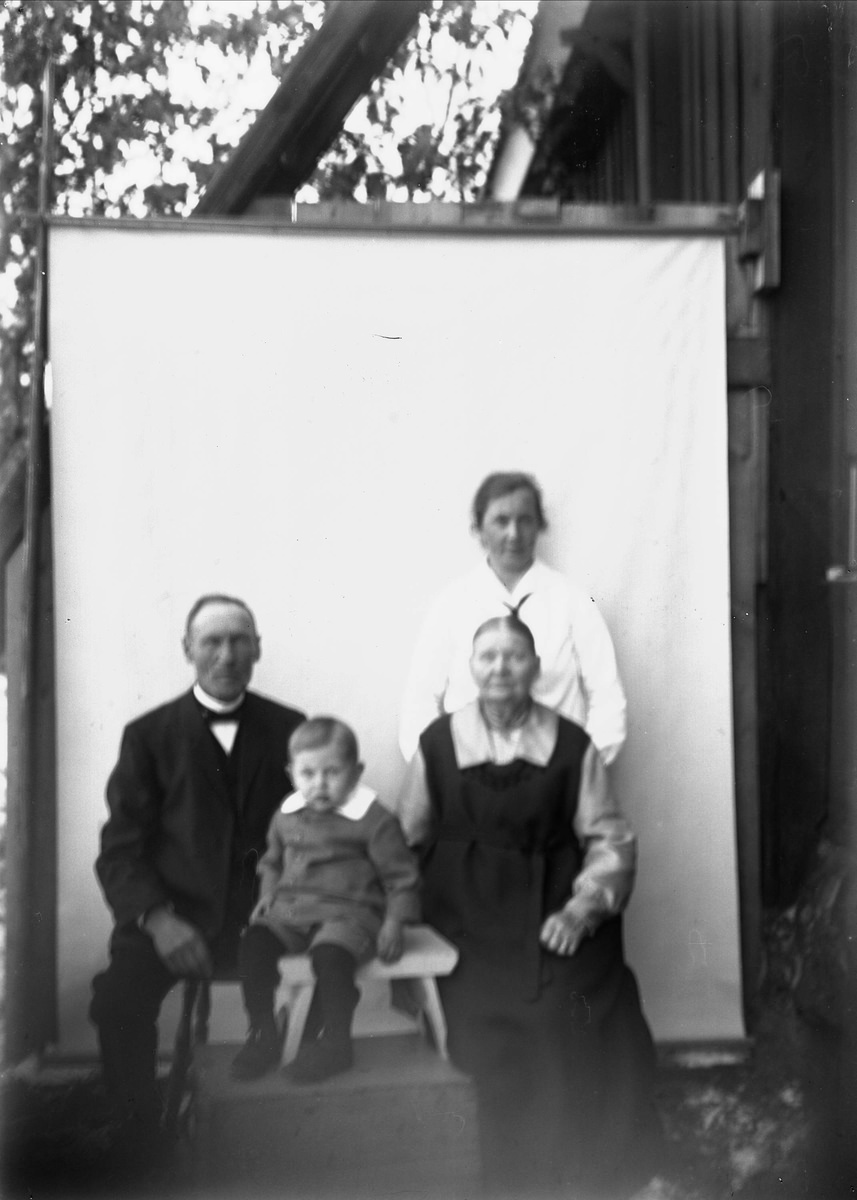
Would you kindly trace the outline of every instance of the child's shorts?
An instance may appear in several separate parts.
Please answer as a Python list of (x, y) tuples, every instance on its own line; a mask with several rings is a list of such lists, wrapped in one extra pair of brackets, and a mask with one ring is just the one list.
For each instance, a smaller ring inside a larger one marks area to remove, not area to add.
[(321, 944), (333, 944), (348, 950), (360, 964), (367, 962), (375, 956), (378, 933), (380, 926), (376, 919), (365, 921), (349, 917), (332, 917), (309, 924), (288, 924), (274, 912), (270, 912), (255, 923), (268, 927), (284, 944), (286, 954), (302, 954)]

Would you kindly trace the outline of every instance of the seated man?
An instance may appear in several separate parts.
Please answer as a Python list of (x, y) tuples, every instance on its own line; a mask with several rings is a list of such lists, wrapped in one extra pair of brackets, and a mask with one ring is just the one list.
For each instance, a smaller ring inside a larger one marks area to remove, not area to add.
[(94, 979), (90, 1015), (98, 1031), (105, 1081), (132, 1147), (145, 1154), (158, 1136), (160, 1105), (156, 1086), (157, 1018), (165, 996), (181, 976), (209, 977), (214, 971), (235, 969), (238, 937), (253, 907), (256, 864), (265, 847), (268, 823), (290, 785), (286, 772), (289, 737), (303, 720), (303, 714), (246, 690), (260, 655), (260, 642), (252, 612), (243, 601), (223, 595), (206, 595), (195, 603), (187, 619), (182, 647), (197, 676), (192, 690), (131, 722), (124, 731), (118, 761), (107, 783), (108, 821), (103, 828), (96, 872), (115, 919), (108, 968)]

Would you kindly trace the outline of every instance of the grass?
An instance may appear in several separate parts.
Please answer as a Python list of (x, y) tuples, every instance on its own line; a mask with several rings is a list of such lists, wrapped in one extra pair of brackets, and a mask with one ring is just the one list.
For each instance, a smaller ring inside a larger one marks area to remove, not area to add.
[(109, 1103), (99, 1080), (93, 1075), (67, 1081), (8, 1078), (2, 1088), (3, 1156), (2, 1195), (9, 1197), (35, 1197), (109, 1194), (111, 1181), (110, 1158), (113, 1128)]

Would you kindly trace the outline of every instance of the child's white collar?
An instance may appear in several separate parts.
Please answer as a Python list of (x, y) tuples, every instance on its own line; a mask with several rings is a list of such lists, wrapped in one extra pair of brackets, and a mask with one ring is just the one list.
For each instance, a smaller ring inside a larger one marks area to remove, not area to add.
[[(332, 812), (352, 820), (360, 820), (366, 813), (377, 796), (374, 790), (362, 783), (358, 783), (340, 807)], [(306, 799), (301, 791), (295, 791), (284, 800), (279, 811), (285, 814), (291, 814), (302, 810), (306, 805)]]

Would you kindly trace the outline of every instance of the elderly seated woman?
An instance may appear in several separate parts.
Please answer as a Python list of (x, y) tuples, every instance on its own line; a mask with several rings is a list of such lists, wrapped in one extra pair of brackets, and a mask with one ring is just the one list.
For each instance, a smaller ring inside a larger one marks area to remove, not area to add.
[(627, 1196), (652, 1176), (660, 1150), (660, 1130), (652, 1099), (654, 1052), (634, 977), (624, 961), (620, 914), (630, 895), (635, 871), (635, 839), (610, 793), (603, 760), (584, 729), (532, 700), (531, 689), (540, 669), (532, 632), (518, 617), (489, 618), (474, 634), (471, 666), (479, 698), (454, 713), (439, 717), (424, 731), (396, 807), (408, 841), (418, 848), (424, 870), (424, 917), (460, 949), (459, 966), (441, 983), (452, 1060), (474, 1078), (478, 1099), (484, 1175), (489, 1196)]

